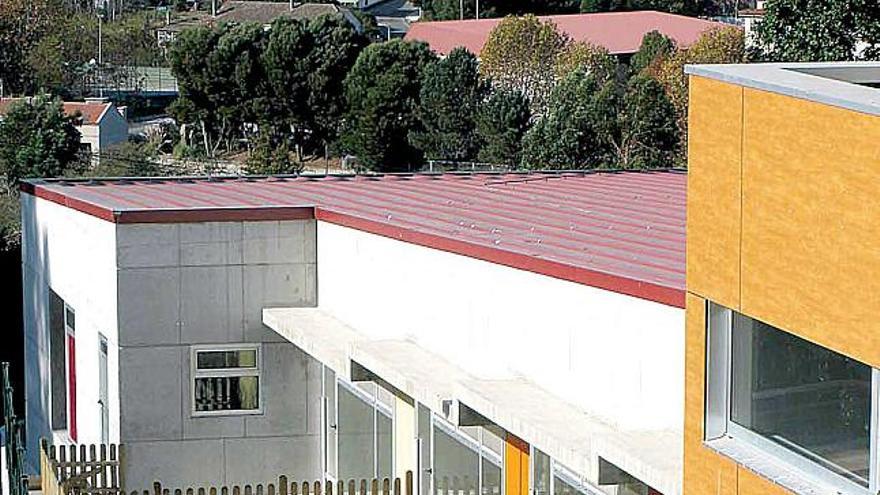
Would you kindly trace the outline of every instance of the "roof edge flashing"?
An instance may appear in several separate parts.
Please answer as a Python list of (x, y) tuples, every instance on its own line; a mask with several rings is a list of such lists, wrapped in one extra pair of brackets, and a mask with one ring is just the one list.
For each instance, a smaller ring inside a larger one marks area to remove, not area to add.
[(737, 85), (847, 109), (871, 115), (880, 116), (880, 89), (862, 85), (880, 79), (880, 62), (817, 62), (811, 63), (719, 64), (715, 65), (685, 65), (685, 73), (692, 76), (703, 77)]

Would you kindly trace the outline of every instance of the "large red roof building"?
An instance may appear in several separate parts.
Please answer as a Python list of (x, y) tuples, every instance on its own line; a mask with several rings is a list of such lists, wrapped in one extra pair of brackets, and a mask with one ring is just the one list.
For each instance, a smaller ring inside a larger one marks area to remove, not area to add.
[[(613, 55), (628, 55), (637, 51), (645, 34), (656, 30), (672, 38), (681, 46), (688, 46), (697, 40), (704, 31), (725, 25), (717, 22), (690, 17), (653, 11), (635, 11), (631, 12), (619, 12), (544, 16), (539, 19), (555, 23), (560, 30), (576, 41), (586, 42), (606, 48)], [(420, 22), (412, 25), (404, 39), (424, 41), (438, 54), (445, 55), (457, 47), (463, 47), (479, 55), (491, 31), (502, 19), (490, 19)]]

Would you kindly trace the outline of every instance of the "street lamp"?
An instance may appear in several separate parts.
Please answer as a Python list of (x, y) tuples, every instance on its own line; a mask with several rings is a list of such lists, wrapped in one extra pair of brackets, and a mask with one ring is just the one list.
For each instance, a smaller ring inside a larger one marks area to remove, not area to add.
[(102, 0), (99, 5), (98, 9), (96, 9), (96, 13), (98, 20), (98, 48), (97, 71), (99, 90), (99, 96), (103, 98), (103, 74), (102, 70), (103, 66), (102, 33), (102, 27), (103, 21), (106, 11), (106, 0)]

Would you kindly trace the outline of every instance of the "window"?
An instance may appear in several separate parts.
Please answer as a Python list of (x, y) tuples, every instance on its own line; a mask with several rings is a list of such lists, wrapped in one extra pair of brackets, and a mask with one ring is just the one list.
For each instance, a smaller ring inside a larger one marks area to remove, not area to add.
[(707, 354), (708, 383), (706, 413), (706, 440), (728, 438), (759, 449), (769, 456), (797, 469), (807, 477), (829, 485), (845, 493), (877, 493), (877, 472), (871, 462), (874, 437), (878, 429), (871, 413), (878, 395), (873, 392), (875, 371), (869, 366), (754, 319), (711, 303), (709, 313), (709, 336)]
[(358, 382), (354, 385), (338, 378), (337, 398), (338, 402), (337, 453), (338, 457), (337, 466), (339, 479), (363, 479), (391, 477), (393, 452), (392, 439), (392, 409), (393, 397), (387, 390), (373, 382)]
[(238, 345), (208, 348), (194, 348), (192, 353), (193, 371), (193, 416), (243, 414), (257, 414), (261, 412), (260, 373), (260, 349), (258, 345)]
[(51, 412), (50, 422), (53, 430), (66, 430), (73, 441), (77, 441), (76, 392), (76, 345), (75, 335), (76, 323), (74, 310), (65, 303), (63, 299), (50, 289), (49, 294), (49, 325)]
[(52, 430), (67, 430), (67, 380), (66, 330), (64, 322), (65, 302), (53, 291), (49, 290), (49, 328), (50, 352), (51, 424)]

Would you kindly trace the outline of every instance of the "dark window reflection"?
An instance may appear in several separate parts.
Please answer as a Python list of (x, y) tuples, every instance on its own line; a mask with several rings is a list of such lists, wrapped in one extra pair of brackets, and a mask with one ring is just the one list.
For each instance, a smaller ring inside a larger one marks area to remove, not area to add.
[(732, 341), (733, 351), (733, 373), (731, 411), (732, 421), (864, 486), (868, 486), (871, 367), (750, 318), (735, 313)]

